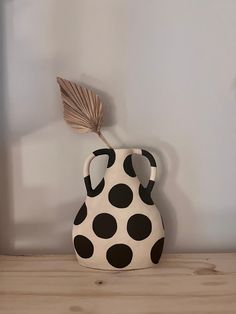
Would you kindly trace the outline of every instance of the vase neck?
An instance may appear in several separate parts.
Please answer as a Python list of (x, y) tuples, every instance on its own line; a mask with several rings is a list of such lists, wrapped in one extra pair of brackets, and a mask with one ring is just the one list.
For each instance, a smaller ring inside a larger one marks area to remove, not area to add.
[(123, 159), (127, 157), (129, 155), (133, 154), (134, 150), (135, 149), (129, 148), (122, 148), (120, 149), (114, 149), (115, 153), (117, 159)]

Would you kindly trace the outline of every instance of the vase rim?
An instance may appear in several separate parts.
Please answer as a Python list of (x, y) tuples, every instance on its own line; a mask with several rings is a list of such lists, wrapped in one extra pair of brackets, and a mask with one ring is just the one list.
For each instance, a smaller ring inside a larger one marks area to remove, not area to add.
[(124, 148), (126, 147), (123, 147), (119, 148), (110, 148), (115, 151), (116, 151), (120, 150), (119, 151), (125, 150), (123, 151), (128, 150), (135, 150), (140, 149), (142, 148), (132, 147), (128, 147)]

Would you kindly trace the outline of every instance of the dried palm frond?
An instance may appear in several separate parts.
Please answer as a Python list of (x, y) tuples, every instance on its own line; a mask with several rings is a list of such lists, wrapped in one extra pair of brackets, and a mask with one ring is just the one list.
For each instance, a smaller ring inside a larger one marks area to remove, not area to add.
[(105, 142), (108, 147), (112, 147), (110, 145), (104, 137), (101, 132), (102, 123), (103, 117), (103, 111), (102, 104), (100, 100), (98, 95), (91, 90), (70, 81), (58, 77), (57, 81), (60, 87), (61, 94), (64, 107), (64, 119), (70, 126), (76, 130), (81, 133), (94, 132)]

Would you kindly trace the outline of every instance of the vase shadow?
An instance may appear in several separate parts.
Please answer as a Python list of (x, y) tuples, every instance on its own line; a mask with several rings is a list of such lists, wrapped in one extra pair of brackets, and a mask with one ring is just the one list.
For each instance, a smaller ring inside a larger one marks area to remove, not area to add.
[[(82, 200), (79, 199), (73, 202), (64, 204), (49, 209), (53, 212), (56, 212), (58, 217), (54, 223), (51, 221), (27, 222), (27, 221), (19, 223), (14, 222), (12, 226), (12, 237), (11, 250), (8, 254), (20, 255), (43, 254), (69, 254), (73, 253), (72, 234), (71, 236), (73, 221), (77, 213)], [(43, 197), (43, 192), (35, 189), (35, 195)], [(27, 193), (32, 193), (32, 191), (27, 191)]]

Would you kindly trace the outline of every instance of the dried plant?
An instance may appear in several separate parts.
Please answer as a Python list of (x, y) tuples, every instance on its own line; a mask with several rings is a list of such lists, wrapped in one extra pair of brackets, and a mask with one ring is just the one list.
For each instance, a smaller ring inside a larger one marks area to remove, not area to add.
[(97, 134), (110, 149), (111, 147), (101, 132), (102, 123), (103, 119), (103, 111), (102, 104), (98, 95), (91, 90), (75, 83), (59, 77), (58, 76), (57, 81), (60, 87), (61, 95), (64, 106), (64, 118), (67, 123), (73, 128), (82, 133), (93, 132)]

